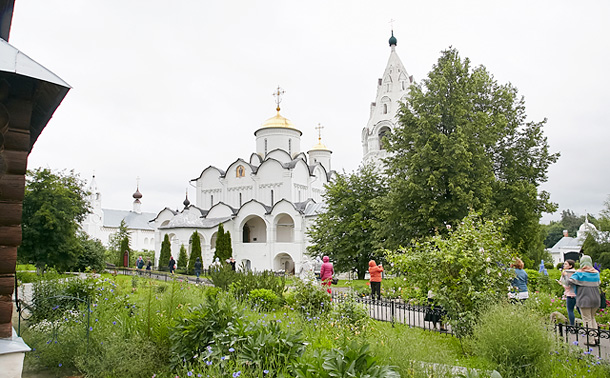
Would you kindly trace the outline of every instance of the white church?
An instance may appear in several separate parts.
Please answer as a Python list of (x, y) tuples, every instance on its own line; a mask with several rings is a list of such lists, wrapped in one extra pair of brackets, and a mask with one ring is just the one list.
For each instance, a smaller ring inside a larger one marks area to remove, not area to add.
[[(283, 92), (279, 86), (276, 92), (276, 114), (254, 130), (255, 150), (248, 158), (238, 158), (223, 169), (209, 165), (191, 182), (196, 188), (195, 204), (186, 197), (182, 212), (166, 208), (149, 217), (149, 229), (141, 243), (153, 241), (156, 259), (158, 260), (162, 241), (167, 234), (171, 243), (171, 255), (177, 258), (182, 244), (191, 252), (191, 238), (194, 232), (199, 233), (204, 266), (208, 267), (213, 261), (217, 231), (220, 224), (231, 234), (233, 256), (239, 265), (247, 269), (283, 271), (296, 274), (308, 260), (306, 253), (308, 242), (306, 231), (324, 207), (323, 198), (325, 187), (336, 173), (331, 168), (331, 150), (321, 142), (321, 137), (318, 133), (318, 144), (305, 151), (301, 149), (301, 130), (281, 114), (280, 103)], [(377, 164), (387, 155), (381, 144), (384, 134), (393, 129), (397, 121), (398, 101), (404, 101), (412, 81), (396, 52), (397, 41), (392, 32), (389, 42), (391, 52), (383, 76), (378, 81), (375, 102), (371, 103), (369, 120), (362, 132), (363, 162)], [(96, 227), (88, 218), (85, 230), (91, 234)], [(168, 262), (156, 261), (156, 266), (164, 266)], [(97, 224), (103, 224), (105, 220), (99, 219)], [(134, 200), (134, 210), (129, 213), (137, 213)]]

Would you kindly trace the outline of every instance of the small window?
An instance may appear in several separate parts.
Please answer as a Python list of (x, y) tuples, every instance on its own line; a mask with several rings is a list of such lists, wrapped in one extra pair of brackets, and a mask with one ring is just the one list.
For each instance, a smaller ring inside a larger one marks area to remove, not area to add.
[(266, 138), (264, 141), (264, 154), (267, 155), (268, 149), (268, 142)]
[(289, 139), (288, 142), (289, 155), (293, 156), (292, 155), (292, 146), (291, 139)]
[(401, 89), (404, 90), (405, 90), (405, 82), (403, 81), (401, 81)]
[(273, 207), (274, 203), (274, 192), (272, 189), (270, 194), (271, 196), (271, 204)]
[(212, 207), (214, 203), (214, 197), (215, 196), (211, 195), (211, 201), (210, 199), (211, 205)]
[(388, 106), (387, 104), (383, 104), (383, 114), (387, 114), (388, 112)]
[(244, 177), (245, 175), (245, 168), (241, 165), (239, 165), (236, 170), (236, 177)]
[(242, 204), (242, 193), (239, 193), (239, 205), (241, 208)]

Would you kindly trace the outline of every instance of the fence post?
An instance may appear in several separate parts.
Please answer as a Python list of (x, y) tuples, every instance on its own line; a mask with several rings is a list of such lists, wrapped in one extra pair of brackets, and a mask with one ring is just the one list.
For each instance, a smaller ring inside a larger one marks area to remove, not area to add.
[(395, 303), (392, 299), (391, 304), (391, 322), (393, 328), (395, 326), (394, 322), (395, 324)]

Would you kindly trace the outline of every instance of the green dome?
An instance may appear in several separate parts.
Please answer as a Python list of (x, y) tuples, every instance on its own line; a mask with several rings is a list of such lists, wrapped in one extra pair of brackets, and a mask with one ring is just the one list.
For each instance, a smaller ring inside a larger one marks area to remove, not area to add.
[(397, 44), (397, 40), (394, 36), (392, 30), (392, 35), (390, 39), (389, 40), (389, 45), (392, 46), (396, 46)]

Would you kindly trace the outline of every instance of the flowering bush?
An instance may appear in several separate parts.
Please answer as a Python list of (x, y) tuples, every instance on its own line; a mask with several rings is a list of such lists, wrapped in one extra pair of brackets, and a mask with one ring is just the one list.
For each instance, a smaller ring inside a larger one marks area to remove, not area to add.
[(512, 275), (508, 268), (512, 257), (509, 250), (504, 244), (499, 228), (504, 222), (483, 221), (478, 214), (472, 212), (454, 229), (449, 228), (447, 237), (439, 234), (421, 241), (414, 241), (411, 247), (401, 249), (395, 252), (387, 252), (387, 258), (393, 265), (393, 269), (407, 277), (407, 286), (421, 288), (422, 292), (433, 291), (437, 304), (443, 307), (447, 314), (448, 321), (458, 336), (469, 334), (478, 317), (479, 312), (488, 304), (497, 302), (506, 296)]

